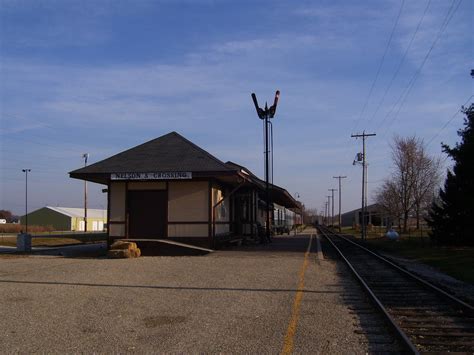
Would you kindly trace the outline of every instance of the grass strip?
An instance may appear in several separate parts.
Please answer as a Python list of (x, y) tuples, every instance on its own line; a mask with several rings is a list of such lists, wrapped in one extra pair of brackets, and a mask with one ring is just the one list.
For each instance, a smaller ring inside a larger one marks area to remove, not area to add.
[[(393, 241), (382, 236), (377, 232), (368, 235), (366, 243), (371, 249), (381, 251), (388, 254), (413, 260), (431, 266), (440, 271), (457, 279), (468, 283), (474, 286), (474, 248), (470, 247), (462, 247), (440, 246), (434, 244), (425, 234), (413, 232), (409, 235), (402, 234), (398, 241)], [(358, 238), (360, 237), (360, 233), (352, 229), (344, 229), (342, 233), (351, 234)]]
[[(85, 244), (89, 243), (102, 242), (107, 240), (102, 237), (76, 237), (66, 238), (44, 237), (33, 237), (32, 240), (32, 247), (56, 247), (72, 245), (79, 244)], [(0, 236), (0, 246), (5, 246), (16, 247), (16, 237), (4, 237)]]

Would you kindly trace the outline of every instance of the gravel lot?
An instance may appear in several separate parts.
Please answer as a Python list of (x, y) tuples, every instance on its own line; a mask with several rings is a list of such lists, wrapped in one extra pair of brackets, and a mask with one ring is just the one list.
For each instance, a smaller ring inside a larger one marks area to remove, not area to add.
[[(0, 257), (0, 304), (2, 315), (0, 319), (0, 343), (2, 352), (108, 352), (229, 353), (278, 353), (282, 351), (290, 320), (294, 317), (294, 303), (301, 270), (310, 239), (308, 235), (277, 237), (271, 245), (242, 247), (197, 257), (142, 257), (137, 259), (119, 260), (100, 258), (70, 258), (50, 256)], [(346, 270), (329, 257), (322, 260), (317, 258), (316, 247), (317, 243), (313, 240), (304, 279), (304, 291), (298, 313), (292, 351), (300, 353), (361, 353), (380, 350), (380, 338), (364, 334), (368, 329), (381, 327), (376, 315), (362, 311), (366, 302), (359, 288), (349, 276)]]

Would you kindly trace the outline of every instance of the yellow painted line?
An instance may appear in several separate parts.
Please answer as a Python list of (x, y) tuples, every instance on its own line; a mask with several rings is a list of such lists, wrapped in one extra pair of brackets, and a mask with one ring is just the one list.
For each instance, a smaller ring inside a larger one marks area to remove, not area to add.
[(287, 330), (282, 351), (281, 354), (292, 354), (294, 345), (294, 337), (296, 333), (297, 326), (299, 315), (300, 305), (302, 300), (304, 287), (304, 278), (305, 272), (307, 268), (312, 241), (314, 235), (311, 234), (307, 250), (306, 250), (303, 263), (299, 273), (299, 280), (297, 290), (294, 301), (292, 310), (292, 314)]
[(316, 236), (317, 248), (317, 259), (320, 260), (324, 260), (324, 256), (322, 250), (320, 239), (322, 238), (320, 236), (317, 232)]

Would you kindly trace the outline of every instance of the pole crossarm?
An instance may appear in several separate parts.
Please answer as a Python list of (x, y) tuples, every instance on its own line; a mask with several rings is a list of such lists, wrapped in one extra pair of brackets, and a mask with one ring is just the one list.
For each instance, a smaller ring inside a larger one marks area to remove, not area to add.
[(351, 137), (356, 138), (362, 137), (363, 138), (371, 136), (376, 136), (376, 134), (374, 133), (365, 133), (365, 132), (361, 134), (352, 134)]

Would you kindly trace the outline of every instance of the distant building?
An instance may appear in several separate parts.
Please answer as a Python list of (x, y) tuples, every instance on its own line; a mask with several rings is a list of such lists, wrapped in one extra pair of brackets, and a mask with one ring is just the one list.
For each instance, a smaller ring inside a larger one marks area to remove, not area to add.
[[(28, 224), (47, 227), (50, 226), (56, 230), (65, 231), (84, 231), (84, 208), (55, 207), (47, 206), (28, 213)], [(87, 208), (87, 231), (103, 231), (107, 223), (107, 210), (103, 209), (91, 209)], [(21, 224), (25, 224), (26, 221), (25, 216), (20, 216)]]
[[(387, 226), (387, 221), (388, 217), (384, 214), (381, 208), (377, 204), (373, 204), (366, 207), (366, 214), (365, 218), (366, 224), (371, 224), (377, 226)], [(341, 223), (342, 227), (351, 227), (356, 225), (360, 225), (362, 220), (361, 215), (361, 208), (341, 214)]]

